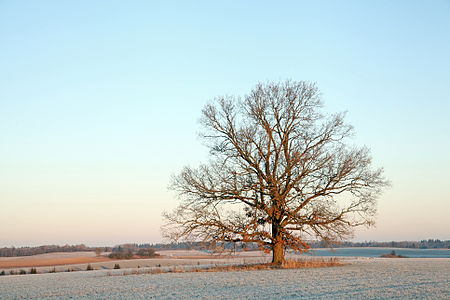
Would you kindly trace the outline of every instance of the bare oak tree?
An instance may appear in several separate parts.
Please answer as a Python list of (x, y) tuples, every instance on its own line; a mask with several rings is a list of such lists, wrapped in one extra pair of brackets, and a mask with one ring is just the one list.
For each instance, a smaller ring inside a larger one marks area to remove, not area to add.
[(163, 213), (166, 221), (162, 233), (173, 240), (221, 241), (226, 242), (257, 242), (261, 248), (273, 252), (273, 263), (283, 263), (286, 248), (302, 252), (308, 250), (307, 239), (320, 238), (328, 243), (350, 237), (355, 226), (372, 225), (376, 209), (376, 198), (388, 183), (382, 174), (382, 169), (372, 169), (369, 151), (366, 147), (349, 146), (346, 142), (352, 134), (353, 128), (344, 122), (342, 113), (327, 116), (320, 113), (321, 103), (319, 92), (315, 83), (287, 81), (280, 83), (259, 84), (242, 99), (235, 97), (219, 97), (203, 108), (201, 121), (204, 130), (200, 134), (210, 150), (212, 161), (197, 168), (185, 167), (180, 174), (172, 178), (170, 188), (178, 193), (182, 202), (172, 213)]

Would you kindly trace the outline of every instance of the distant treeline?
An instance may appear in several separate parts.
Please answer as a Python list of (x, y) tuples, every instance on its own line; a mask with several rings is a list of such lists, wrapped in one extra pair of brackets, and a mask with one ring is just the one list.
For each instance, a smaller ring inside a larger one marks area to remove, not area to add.
[(53, 245), (46, 245), (34, 247), (21, 247), (17, 248), (13, 247), (9, 248), (0, 248), (0, 256), (3, 257), (26, 256), (41, 254), (47, 253), (60, 252), (69, 252), (90, 251), (94, 251), (95, 248), (88, 247), (82, 243), (78, 245), (67, 245), (63, 246)]
[[(48, 253), (59, 252), (99, 251), (103, 252), (124, 253), (132, 252), (139, 255), (139, 250), (143, 249), (166, 250), (188, 249), (207, 250), (215, 249), (219, 248), (230, 251), (235, 251), (256, 250), (260, 247), (254, 243), (230, 243), (208, 244), (197, 242), (180, 242), (167, 244), (162, 243), (150, 244), (124, 244), (111, 247), (87, 247), (85, 244), (60, 246), (56, 245), (46, 245), (35, 247), (20, 247), (0, 248), (0, 257), (4, 257), (27, 256)], [(378, 242), (374, 241), (356, 242), (342, 242), (331, 245), (333, 248), (354, 247), (376, 247), (399, 248), (432, 249), (450, 249), (450, 240), (429, 239), (418, 241), (404, 241)], [(313, 248), (325, 248), (329, 247), (324, 241), (309, 241), (308, 244)], [(144, 250), (140, 252), (144, 256)]]
[[(450, 249), (450, 240), (428, 239), (429, 240), (413, 241), (402, 241), (378, 242), (374, 241), (356, 242), (341, 242), (331, 244), (332, 248), (356, 247), (376, 247), (399, 248), (433, 249)], [(194, 249), (201, 250), (215, 248), (211, 245), (202, 243), (190, 242), (181, 242), (179, 243), (165, 244), (161, 243), (151, 244), (141, 244), (138, 246), (144, 248), (149, 247), (158, 250)], [(260, 249), (258, 245), (254, 243), (222, 243), (220, 244), (214, 244), (218, 248), (224, 248), (224, 249), (240, 251), (245, 250), (255, 250)], [(331, 247), (325, 241), (309, 241), (308, 243), (311, 248), (326, 248)]]
[(413, 241), (403, 241), (395, 242), (397, 241), (385, 242), (377, 242), (373, 241), (365, 242), (342, 242), (336, 245), (334, 245), (336, 248), (341, 247), (381, 247), (400, 248), (404, 248), (427, 249), (438, 249), (436, 248), (445, 249), (450, 249), (450, 240), (428, 239), (429, 240)]
[(137, 255), (137, 256), (144, 257), (150, 257), (159, 256), (152, 247), (148, 246), (148, 244), (123, 244), (114, 247), (111, 249), (111, 253), (109, 255), (110, 258), (125, 259), (129, 259)]
[(121, 252), (131, 253), (142, 256), (152, 256), (156, 254), (150, 249), (149, 244), (125, 244), (119, 245), (112, 247), (89, 247), (83, 244), (77, 245), (66, 245), (62, 246), (54, 245), (46, 245), (34, 247), (8, 247), (0, 248), (0, 257), (5, 257), (28, 256), (48, 253), (61, 252), (70, 252), (91, 251), (102, 252), (123, 253)]

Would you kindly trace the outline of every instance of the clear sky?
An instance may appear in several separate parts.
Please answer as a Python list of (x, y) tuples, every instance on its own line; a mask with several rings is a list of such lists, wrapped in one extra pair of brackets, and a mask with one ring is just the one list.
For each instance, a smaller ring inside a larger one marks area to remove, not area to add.
[(379, 199), (377, 228), (357, 230), (355, 240), (415, 240), (433, 238), (450, 239), (450, 1), (157, 1), (0, 1), (0, 246), (81, 243), (92, 245), (111, 245), (127, 242), (160, 242), (161, 212), (176, 207), (177, 199), (167, 188), (170, 176), (186, 165), (194, 166), (207, 159), (207, 152), (198, 139), (200, 110), (209, 99), (222, 94), (244, 95), (258, 82), (290, 79), (315, 81), (321, 89), (327, 112), (348, 111), (347, 121), (354, 125), (357, 133), (354, 143), (371, 147), (375, 166), (383, 166), (393, 186)]

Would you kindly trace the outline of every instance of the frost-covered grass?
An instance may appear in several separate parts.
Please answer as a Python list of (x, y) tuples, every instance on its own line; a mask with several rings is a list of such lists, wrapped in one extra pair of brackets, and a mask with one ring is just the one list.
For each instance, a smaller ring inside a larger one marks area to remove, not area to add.
[(344, 266), (327, 268), (297, 269), (203, 273), (172, 273), (117, 276), (107, 276), (108, 270), (85, 272), (6, 276), (0, 277), (0, 299), (47, 298), (63, 298), (128, 299), (161, 298), (242, 298), (269, 298), (273, 299), (288, 298), (380, 298), (409, 298), (450, 299), (450, 259), (376, 259), (357, 259)]

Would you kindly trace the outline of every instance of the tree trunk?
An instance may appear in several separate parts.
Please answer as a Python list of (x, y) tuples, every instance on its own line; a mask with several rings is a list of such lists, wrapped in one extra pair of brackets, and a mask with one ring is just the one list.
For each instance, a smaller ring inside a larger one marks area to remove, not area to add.
[(278, 264), (282, 264), (284, 261), (284, 246), (282, 242), (281, 241), (276, 243), (273, 246), (273, 256), (272, 263)]
[(283, 263), (284, 261), (284, 245), (281, 233), (281, 230), (279, 230), (280, 225), (275, 222), (272, 225), (272, 239), (273, 243), (272, 247), (273, 255), (272, 263), (279, 264)]

